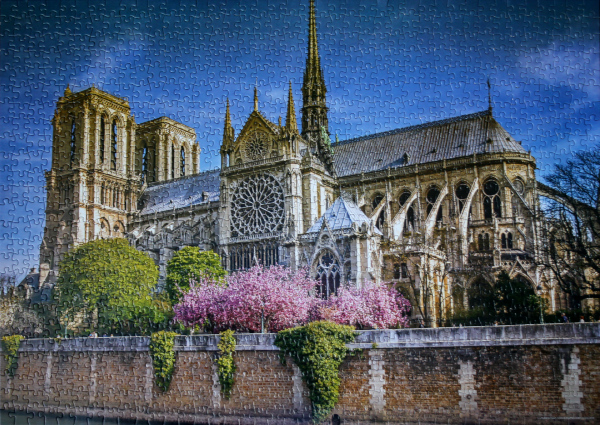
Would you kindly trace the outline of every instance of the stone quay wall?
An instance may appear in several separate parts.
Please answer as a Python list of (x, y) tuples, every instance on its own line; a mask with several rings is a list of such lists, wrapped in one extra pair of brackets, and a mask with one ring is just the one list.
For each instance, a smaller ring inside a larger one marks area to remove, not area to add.
[[(340, 369), (341, 385), (339, 401), (334, 411), (344, 424), (386, 423), (391, 424), (420, 423), (528, 423), (535, 424), (600, 423), (600, 323), (361, 331), (351, 348), (363, 348), (362, 352), (347, 357)], [(285, 366), (280, 363), (272, 334), (238, 334), (237, 339), (235, 384), (230, 400), (221, 396), (215, 363), (217, 335), (180, 336), (176, 340), (176, 366), (170, 389), (165, 394), (155, 385), (147, 337), (83, 338), (62, 340), (59, 344), (51, 339), (32, 339), (23, 341), (19, 350), (18, 368), (13, 379), (6, 375), (4, 356), (0, 356), (0, 407), (9, 410), (22, 410), (95, 416), (191, 422), (198, 424), (279, 424), (308, 423), (310, 413), (308, 393), (298, 368), (289, 360)]]

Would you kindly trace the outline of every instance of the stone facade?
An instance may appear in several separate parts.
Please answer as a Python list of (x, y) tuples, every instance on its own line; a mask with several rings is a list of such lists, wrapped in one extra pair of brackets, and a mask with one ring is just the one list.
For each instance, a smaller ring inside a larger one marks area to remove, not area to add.
[[(600, 325), (596, 324), (549, 325), (362, 331), (350, 348), (363, 348), (362, 354), (348, 356), (340, 368), (340, 399), (333, 412), (346, 424), (373, 423), (401, 424), (408, 423), (519, 423), (523, 424), (596, 423), (600, 420), (600, 366), (597, 359), (600, 354)], [(279, 362), (277, 349), (272, 345), (275, 334), (239, 334), (235, 355), (237, 369), (231, 399), (222, 398), (215, 366), (217, 336), (178, 337), (176, 341), (176, 365), (170, 388), (165, 394), (155, 385), (147, 337), (97, 338), (70, 339), (57, 343), (50, 339), (24, 340), (19, 351), (18, 368), (14, 378), (6, 377), (4, 365), (4, 356), (0, 356), (0, 401), (1, 408), (83, 415), (206, 423), (235, 424), (277, 424), (308, 423), (310, 404), (307, 390), (299, 371), (289, 359), (285, 366)]]
[(48, 195), (47, 222), (41, 249), (40, 279), (51, 284), (56, 275), (58, 260), (72, 247), (97, 238), (124, 236), (155, 260), (164, 282), (166, 263), (179, 248), (190, 245), (219, 253), (229, 272), (247, 268), (259, 262), (265, 265), (282, 264), (294, 268), (307, 266), (320, 283), (319, 291), (326, 296), (343, 284), (360, 285), (365, 281), (391, 281), (402, 289), (420, 309), (413, 309), (415, 319), (423, 317), (435, 326), (457, 311), (469, 308), (470, 294), (492, 285), (498, 270), (524, 280), (549, 300), (552, 311), (562, 305), (551, 273), (540, 266), (545, 223), (540, 218), (535, 159), (494, 119), (492, 108), (478, 113), (333, 143), (329, 139), (325, 83), (319, 57), (314, 2), (310, 4), (308, 56), (302, 89), (301, 129), (297, 122), (291, 82), (287, 103), (286, 121), (273, 123), (260, 112), (258, 93), (254, 93), (254, 109), (237, 135), (233, 128), (228, 100), (224, 125), (220, 170), (198, 172), (199, 149), (193, 129), (164, 117), (137, 125), (127, 101), (93, 88), (76, 94), (67, 90), (56, 106), (52, 168), (46, 175)]

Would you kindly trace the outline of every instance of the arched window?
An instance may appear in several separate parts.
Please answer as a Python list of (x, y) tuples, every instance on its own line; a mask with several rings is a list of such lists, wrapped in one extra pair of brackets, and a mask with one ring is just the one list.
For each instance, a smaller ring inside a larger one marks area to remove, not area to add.
[(180, 154), (180, 176), (185, 176), (185, 152), (184, 147), (181, 147)]
[(412, 206), (410, 206), (407, 211), (405, 222), (405, 231), (413, 231), (413, 230), (415, 226), (415, 215), (414, 210)]
[(99, 145), (100, 143), (99, 149), (100, 157), (99, 159), (101, 164), (103, 164), (105, 160), (105, 136), (106, 138), (105, 120), (104, 116), (102, 116), (100, 122), (100, 138)]
[(111, 169), (116, 171), (117, 167), (117, 160), (118, 138), (118, 134), (117, 121), (113, 119), (112, 127), (112, 131), (111, 152)]
[(148, 173), (148, 148), (146, 143), (145, 143), (142, 149), (142, 161), (141, 166), (142, 182), (146, 182)]
[[(426, 210), (428, 216), (433, 208), (439, 196), (440, 192), (438, 188), (434, 186), (429, 189), (426, 196), (427, 206)], [(443, 217), (443, 210), (440, 204), (437, 214), (436, 218), (436, 222), (442, 221)]]
[(341, 271), (337, 260), (331, 251), (324, 251), (320, 256), (318, 260), (316, 278), (318, 281), (317, 287), (318, 295), (326, 299), (330, 296), (337, 293), (340, 285), (341, 277)]
[(483, 206), (484, 208), (484, 219), (490, 219), (494, 217), (502, 218), (501, 209), (500, 189), (498, 184), (495, 180), (491, 179), (486, 181), (483, 188), (484, 194)]
[(75, 119), (73, 119), (71, 124), (70, 141), (70, 163), (73, 164), (75, 159), (76, 147), (76, 124)]
[(102, 184), (100, 192), (100, 204), (104, 205), (105, 203), (105, 186), (106, 185)]
[[(414, 226), (414, 210), (412, 204), (407, 210), (404, 225), (404, 231), (409, 232), (413, 230)], [(409, 191), (404, 191), (400, 196), (398, 202), (401, 209), (409, 199), (411, 195)]]
[(400, 196), (398, 202), (401, 209), (407, 201), (410, 197), (410, 192), (408, 191), (404, 191)]
[(401, 273), (400, 268), (400, 264), (394, 264), (394, 279), (396, 280), (400, 279)]
[(506, 234), (503, 233), (501, 236), (501, 245), (502, 249), (507, 249), (507, 239)]
[(470, 187), (465, 183), (460, 183), (457, 187), (455, 192), (457, 200), (458, 200), (458, 206), (459, 214), (461, 214), (464, 207), (468, 198), (470, 190)]
[[(376, 225), (380, 230), (382, 229), (385, 218), (385, 209), (383, 209), (379, 214), (376, 221)], [(373, 198), (372, 205), (373, 211), (376, 209), (384, 198), (384, 196), (380, 194), (378, 194)]]
[(507, 245), (508, 249), (513, 249), (513, 237), (512, 233), (509, 232), (507, 235)]
[(489, 251), (490, 247), (490, 238), (489, 233), (478, 234), (478, 247), (480, 251)]

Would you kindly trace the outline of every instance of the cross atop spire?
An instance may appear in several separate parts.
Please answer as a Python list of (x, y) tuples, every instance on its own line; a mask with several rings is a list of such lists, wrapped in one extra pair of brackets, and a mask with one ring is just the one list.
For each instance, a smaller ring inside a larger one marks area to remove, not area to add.
[(290, 131), (297, 132), (298, 128), (296, 118), (295, 107), (293, 99), (292, 88), (292, 84), (290, 80), (289, 85), (289, 92), (287, 109), (286, 120), (286, 128)]

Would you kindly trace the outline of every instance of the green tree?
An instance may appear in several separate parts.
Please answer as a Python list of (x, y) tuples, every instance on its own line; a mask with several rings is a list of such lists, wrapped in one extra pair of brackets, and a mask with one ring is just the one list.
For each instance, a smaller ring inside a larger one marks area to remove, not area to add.
[(59, 276), (54, 292), (59, 314), (63, 322), (69, 323), (82, 318), (89, 320), (89, 327), (93, 328), (96, 323), (100, 329), (124, 328), (123, 323), (133, 320), (146, 313), (152, 314), (154, 302), (152, 298), (152, 291), (156, 286), (158, 278), (158, 270), (152, 259), (146, 254), (136, 250), (124, 239), (118, 238), (109, 240), (97, 240), (81, 245), (68, 254), (59, 265)]
[(166, 290), (173, 304), (177, 303), (181, 296), (180, 289), (184, 291), (188, 290), (190, 286), (190, 280), (202, 277), (208, 278), (220, 282), (224, 282), (224, 278), (227, 273), (222, 267), (219, 255), (212, 251), (200, 251), (198, 247), (184, 247), (176, 253), (173, 257), (167, 264), (167, 271)]
[(499, 273), (494, 286), (490, 292), (482, 293), (480, 302), (483, 308), (483, 315), (488, 317), (490, 321), (496, 321), (506, 325), (514, 325), (528, 323), (539, 323), (540, 319), (540, 309), (544, 309), (544, 300), (540, 297), (536, 295), (530, 284), (520, 279), (511, 279), (507, 272), (503, 271)]

